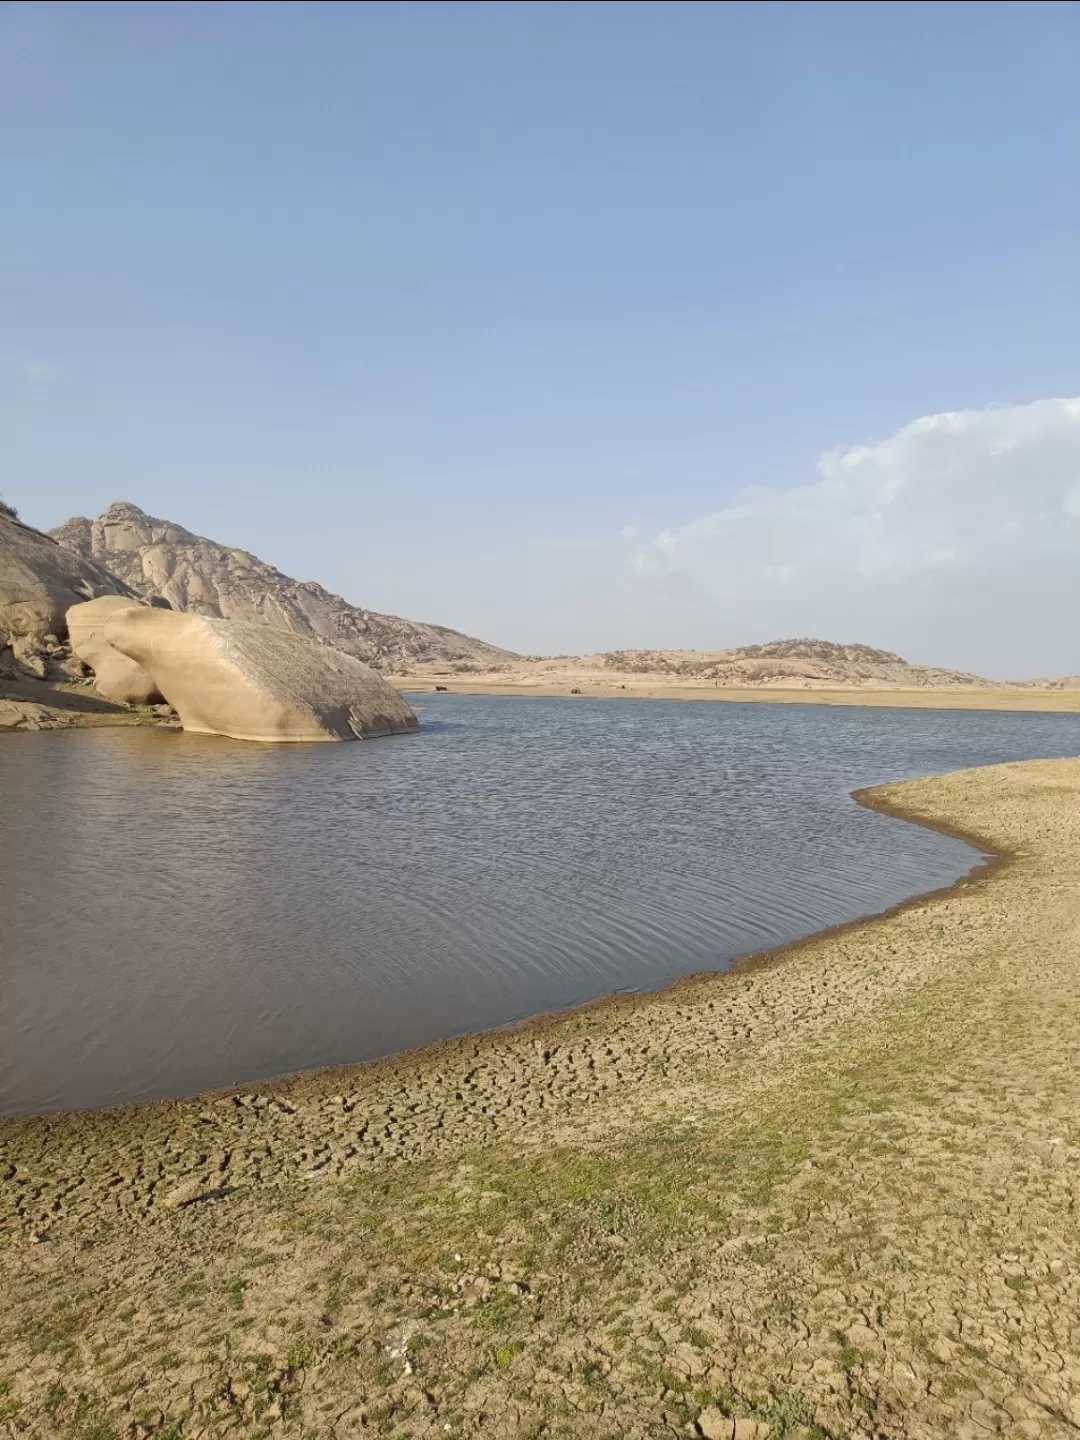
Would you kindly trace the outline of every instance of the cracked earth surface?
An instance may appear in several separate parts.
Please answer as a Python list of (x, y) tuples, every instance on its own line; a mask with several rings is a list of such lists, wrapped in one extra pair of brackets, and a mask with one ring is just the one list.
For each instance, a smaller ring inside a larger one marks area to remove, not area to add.
[(1008, 859), (952, 890), (804, 943), (745, 973), (708, 977), (364, 1067), (313, 1073), (253, 1090), (103, 1113), (0, 1121), (0, 1435), (92, 1440), (234, 1436), (722, 1437), (1059, 1437), (1080, 1432), (1080, 1068), (1080, 760), (1016, 764), (879, 788), (871, 804), (974, 836)]

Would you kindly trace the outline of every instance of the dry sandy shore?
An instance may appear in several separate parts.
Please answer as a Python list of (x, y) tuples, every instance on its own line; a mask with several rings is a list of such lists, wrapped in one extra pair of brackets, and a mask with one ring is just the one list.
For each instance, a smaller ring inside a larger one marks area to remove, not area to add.
[(873, 804), (978, 836), (1006, 859), (952, 891), (812, 940), (743, 975), (708, 978), (368, 1067), (324, 1072), (242, 1093), (136, 1110), (0, 1123), (0, 1435), (85, 1439), (242, 1436), (751, 1437), (1066, 1437), (1080, 1428), (1080, 760), (1014, 764), (880, 789)]
[(128, 707), (109, 702), (83, 686), (50, 683), (29, 678), (19, 680), (0, 676), (0, 731), (82, 728), (99, 726), (172, 725), (174, 721), (156, 712), (153, 707)]
[(402, 692), (432, 692), (438, 687), (452, 693), (515, 696), (567, 696), (579, 694), (585, 697), (708, 701), (738, 703), (773, 703), (943, 709), (1077, 712), (1080, 708), (1080, 691), (1003, 688), (985, 689), (907, 689), (766, 687), (698, 686), (687, 683), (667, 684), (651, 682), (646, 676), (626, 677), (601, 682), (573, 676), (550, 683), (539, 681), (510, 682), (494, 680), (393, 676), (389, 680)]

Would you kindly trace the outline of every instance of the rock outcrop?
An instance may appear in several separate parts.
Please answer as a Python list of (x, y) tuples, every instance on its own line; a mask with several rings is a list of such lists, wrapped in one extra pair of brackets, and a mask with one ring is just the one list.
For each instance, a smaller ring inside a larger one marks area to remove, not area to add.
[(178, 713), (185, 730), (255, 741), (323, 741), (365, 738), (418, 729), (417, 719), (409, 706), (385, 679), (354, 656), (283, 629), (133, 605), (113, 612), (104, 626), (104, 640), (148, 671), (160, 692)]
[(153, 518), (131, 503), (116, 502), (94, 520), (76, 516), (50, 533), (72, 553), (106, 567), (143, 597), (163, 596), (175, 610), (218, 618), (260, 624), (322, 640), (386, 673), (408, 674), (434, 663), (463, 672), (498, 669), (516, 658), (512, 653), (441, 626), (418, 623), (356, 607), (313, 582), (299, 582), (245, 551), (198, 536), (169, 521)]
[(71, 607), (65, 614), (68, 634), (73, 654), (94, 672), (94, 688), (107, 699), (130, 705), (145, 705), (159, 702), (162, 697), (155, 682), (146, 670), (135, 661), (109, 644), (103, 631), (107, 620), (117, 612), (131, 607), (132, 599), (123, 596), (107, 595)]
[(66, 636), (66, 613), (71, 606), (101, 595), (117, 595), (132, 598), (133, 593), (122, 581), (88, 558), (73, 553), (51, 537), (23, 524), (7, 509), (0, 509), (0, 651), (11, 648), (10, 660), (21, 670), (44, 677), (52, 656), (62, 657), (62, 642)]

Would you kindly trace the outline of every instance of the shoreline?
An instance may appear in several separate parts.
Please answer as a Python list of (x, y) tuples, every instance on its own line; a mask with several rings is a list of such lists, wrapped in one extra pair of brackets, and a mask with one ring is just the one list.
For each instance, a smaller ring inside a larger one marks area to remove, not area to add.
[[(445, 682), (405, 676), (389, 676), (388, 681), (404, 696), (442, 692), (461, 695), (494, 695), (503, 697), (717, 702), (737, 704), (784, 704), (905, 709), (937, 709), (1023, 713), (1080, 713), (1080, 691), (880, 689), (805, 689), (757, 687), (709, 687), (618, 684), (510, 684), (458, 681), (449, 676)], [(28, 683), (0, 694), (0, 733), (21, 733), (46, 730), (144, 726), (177, 729), (177, 722), (146, 707), (119, 708), (92, 696), (84, 709), (85, 697), (73, 691), (56, 691), (42, 685), (40, 695)]]
[(497, 1047), (503, 1042), (549, 1038), (580, 1021), (587, 1025), (676, 993), (777, 966), (806, 947), (837, 938), (866, 925), (889, 920), (910, 910), (945, 898), (962, 889), (984, 884), (1016, 858), (1009, 850), (998, 850), (977, 833), (911, 811), (880, 793), (912, 782), (898, 782), (858, 788), (848, 794), (852, 802), (868, 810), (961, 840), (979, 853), (970, 871), (946, 885), (919, 892), (880, 911), (869, 911), (775, 946), (734, 956), (724, 969), (687, 971), (652, 989), (608, 992), (573, 1006), (545, 1011), (484, 1029), (464, 1031), (370, 1059), (309, 1067), (174, 1097), (161, 1097), (84, 1109), (0, 1115), (0, 1142), (5, 1125), (112, 1117), (134, 1117), (141, 1113), (232, 1101), (237, 1095), (349, 1080), (360, 1082), (367, 1076), (387, 1071), (398, 1077), (404, 1067), (422, 1070), (465, 1049), (475, 1057), (482, 1047)]
[(451, 676), (437, 679), (388, 675), (389, 682), (404, 695), (433, 693), (439, 688), (449, 694), (514, 696), (518, 697), (705, 701), (727, 703), (791, 704), (925, 709), (944, 709), (1066, 713), (1080, 713), (1080, 690), (1060, 691), (1009, 688), (945, 690), (927, 689), (798, 689), (791, 687), (697, 687), (690, 685), (624, 684), (613, 682), (602, 684), (568, 680), (564, 683), (522, 684), (462, 680)]
[[(710, 1433), (733, 1436), (856, 1434), (870, 1412), (875, 1436), (926, 1438), (987, 1420), (1026, 1436), (1066, 1434), (1080, 1422), (1080, 1346), (1067, 1321), (1080, 1305), (1080, 1250), (1069, 1222), (1072, 1165), (1080, 1156), (1080, 1082), (1070, 1058), (1080, 1037), (1080, 993), (1072, 936), (1080, 933), (1080, 760), (1020, 762), (854, 792), (855, 803), (965, 839), (987, 857), (954, 885), (744, 960), (742, 969), (682, 977), (656, 993), (609, 996), (584, 1007), (387, 1058), (182, 1101), (0, 1121), (0, 1270), (13, 1302), (0, 1327), (0, 1407), (15, 1405), (29, 1437), (60, 1434), (75, 1412), (44, 1407), (48, 1383), (84, 1397), (119, 1434), (136, 1413), (118, 1378), (156, 1406), (151, 1436), (177, 1422), (206, 1437), (276, 1407), (275, 1433), (350, 1436), (395, 1418), (417, 1435), (525, 1434), (541, 1420), (551, 1436)], [(166, 1314), (170, 1364), (149, 1375), (143, 1357), (158, 1352), (155, 1314)], [(63, 1302), (63, 1360), (39, 1338), (54, 1334)], [(243, 1356), (268, 1355), (259, 1393)]]
[(151, 706), (123, 706), (107, 700), (82, 685), (57, 683), (27, 677), (23, 679), (0, 678), (0, 733), (30, 732), (48, 730), (106, 727), (156, 726), (175, 729), (175, 722)]

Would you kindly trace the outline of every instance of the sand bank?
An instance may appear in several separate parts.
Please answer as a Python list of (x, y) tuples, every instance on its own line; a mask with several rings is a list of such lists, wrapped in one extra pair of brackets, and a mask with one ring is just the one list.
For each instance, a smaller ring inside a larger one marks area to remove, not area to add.
[(708, 977), (365, 1067), (315, 1073), (241, 1093), (143, 1108), (0, 1124), (0, 1410), (12, 1434), (31, 1436), (410, 1435), (609, 1437), (813, 1435), (907, 1437), (1074, 1434), (1080, 1422), (1080, 1253), (1075, 1221), (1080, 1123), (1080, 760), (1009, 765), (877, 789), (871, 804), (973, 836), (1000, 859), (955, 889), (808, 941), (741, 975)]
[(1017, 711), (1080, 711), (1080, 692), (1009, 688), (940, 690), (924, 688), (907, 689), (758, 687), (695, 686), (688, 684), (655, 684), (646, 680), (597, 683), (575, 680), (562, 683), (475, 681), (448, 677), (439, 681), (401, 676), (388, 678), (401, 692), (433, 692), (437, 687), (458, 694), (521, 696), (566, 696), (613, 699), (688, 700), (739, 703), (764, 703)]

